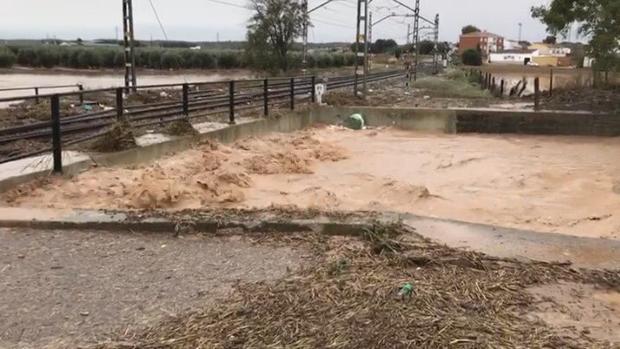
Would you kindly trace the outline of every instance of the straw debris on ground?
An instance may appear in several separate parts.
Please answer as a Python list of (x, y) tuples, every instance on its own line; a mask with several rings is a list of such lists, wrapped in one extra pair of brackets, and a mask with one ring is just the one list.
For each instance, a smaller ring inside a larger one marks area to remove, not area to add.
[(164, 133), (171, 135), (177, 136), (190, 135), (195, 135), (199, 132), (196, 130), (188, 119), (183, 118), (172, 122), (167, 125), (164, 130)]
[[(299, 272), (274, 283), (241, 283), (233, 296), (218, 306), (193, 311), (172, 317), (145, 329), (121, 335), (115, 339), (96, 345), (97, 349), (158, 348), (185, 349), (196, 348), (508, 348), (608, 348), (613, 346), (588, 336), (586, 332), (568, 334), (555, 331), (542, 322), (525, 317), (534, 309), (534, 298), (526, 290), (533, 285), (552, 284), (560, 280), (592, 284), (609, 289), (620, 290), (620, 272), (576, 270), (565, 264), (526, 262), (493, 258), (479, 253), (457, 250), (433, 243), (396, 225), (387, 227), (380, 226), (364, 231), (360, 237), (329, 237), (322, 235), (310, 235), (306, 238), (313, 241), (316, 259)], [(413, 293), (399, 296), (399, 289), (408, 283), (413, 284)]]
[(93, 141), (90, 147), (92, 150), (100, 152), (112, 152), (130, 149), (136, 147), (136, 141), (130, 124), (126, 121), (122, 121), (114, 124), (110, 130), (100, 137)]

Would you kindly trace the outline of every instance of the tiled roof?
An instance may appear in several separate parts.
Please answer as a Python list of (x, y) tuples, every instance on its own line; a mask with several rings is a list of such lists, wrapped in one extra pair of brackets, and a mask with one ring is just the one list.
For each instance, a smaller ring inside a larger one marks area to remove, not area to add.
[(481, 31), (483, 32), (474, 32), (460, 35), (462, 36), (460, 37), (492, 37), (501, 38), (501, 36), (496, 34), (485, 31)]

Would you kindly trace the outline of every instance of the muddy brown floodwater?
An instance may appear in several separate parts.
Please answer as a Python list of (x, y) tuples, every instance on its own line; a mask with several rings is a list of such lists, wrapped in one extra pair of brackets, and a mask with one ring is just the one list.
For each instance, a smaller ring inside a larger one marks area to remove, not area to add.
[(502, 135), (453, 135), (420, 133), (391, 129), (355, 131), (329, 126), (295, 133), (248, 139), (229, 146), (208, 144), (175, 155), (146, 167), (124, 168), (95, 168), (69, 180), (59, 179), (23, 186), (1, 196), (6, 204), (25, 207), (136, 208), (263, 207), (273, 205), (295, 205), (303, 208), (316, 207), (326, 210), (389, 210), (538, 231), (620, 239), (620, 165), (617, 161), (620, 138)]

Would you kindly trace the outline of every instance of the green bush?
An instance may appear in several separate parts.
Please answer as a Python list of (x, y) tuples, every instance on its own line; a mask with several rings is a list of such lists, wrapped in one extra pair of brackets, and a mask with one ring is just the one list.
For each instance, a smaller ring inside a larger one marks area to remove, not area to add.
[(145, 66), (149, 68), (156, 69), (160, 69), (163, 67), (161, 66), (162, 60), (162, 52), (158, 50), (152, 50), (147, 52), (147, 57), (148, 57), (145, 62)]
[(194, 63), (193, 64), (194, 67), (200, 69), (212, 69), (216, 67), (216, 63), (215, 59), (212, 54), (202, 51), (198, 51), (193, 55), (192, 59)]
[(17, 55), (17, 63), (24, 66), (34, 66), (34, 62), (36, 58), (36, 54), (33, 48), (25, 48), (24, 49), (20, 49)]
[(116, 57), (118, 52), (117, 50), (109, 49), (102, 49), (100, 55), (101, 53), (101, 63), (103, 67), (108, 68), (113, 68), (117, 67), (116, 61)]
[(42, 46), (35, 49), (36, 55), (35, 66), (49, 68), (59, 65), (60, 61), (60, 56), (59, 51), (57, 47), (49, 46)]
[(348, 54), (346, 55), (345, 56), (345, 61), (346, 66), (353, 66), (355, 63), (355, 59), (356, 59), (354, 54)]
[(223, 53), (218, 56), (217, 65), (218, 68), (228, 69), (241, 67), (239, 66), (241, 61), (236, 54), (229, 52), (225, 52), (227, 53)]
[(319, 55), (317, 59), (317, 66), (320, 68), (327, 68), (332, 66), (333, 65), (333, 61), (331, 56), (329, 55)]
[(17, 61), (17, 57), (9, 48), (5, 47), (0, 47), (0, 68), (9, 68), (13, 66), (16, 62)]
[(161, 68), (166, 69), (177, 69), (181, 68), (183, 60), (182, 56), (177, 52), (173, 51), (167, 51), (162, 54), (161, 59)]
[(307, 55), (306, 60), (306, 67), (310, 69), (315, 68), (317, 64), (315, 57), (312, 55)]
[(473, 49), (469, 49), (465, 51), (464, 51), (462, 55), (462, 60), (463, 64), (473, 66), (478, 66), (482, 65), (482, 58), (481, 53), (477, 50)]
[(84, 69), (98, 68), (102, 66), (102, 59), (101, 55), (92, 50), (88, 49), (80, 49), (78, 55), (78, 68), (86, 68)]
[(334, 56), (333, 54), (333, 66), (336, 67), (341, 67), (345, 65), (345, 59), (343, 55), (339, 54), (335, 54)]

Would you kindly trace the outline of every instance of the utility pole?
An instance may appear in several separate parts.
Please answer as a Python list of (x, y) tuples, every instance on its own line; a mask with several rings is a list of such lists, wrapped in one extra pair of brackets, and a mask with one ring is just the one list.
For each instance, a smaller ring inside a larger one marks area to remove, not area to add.
[(519, 42), (523, 41), (522, 40), (522, 24), (520, 21), (518, 24), (519, 28), (518, 39), (519, 37)]
[[(357, 22), (355, 52), (356, 59), (355, 60), (355, 70), (354, 91), (354, 95), (357, 96), (359, 88), (358, 84), (360, 72), (359, 69), (359, 57), (363, 57), (363, 94), (365, 99), (367, 91), (368, 55), (368, 0), (358, 0), (357, 13)], [(364, 43), (363, 54), (359, 49), (363, 37), (363, 45)]]
[(307, 68), (307, 54), (308, 48), (307, 50), (308, 42), (308, 23), (309, 19), (308, 8), (308, 0), (302, 0), (302, 9), (304, 16), (302, 32), (303, 43), (302, 66), (302, 70), (305, 76)]
[(411, 34), (411, 25), (409, 22), (407, 25), (406, 45), (410, 45), (411, 43), (411, 38), (410, 40)]
[(438, 41), (439, 33), (439, 14), (436, 14), (435, 20), (434, 33), (434, 47), (433, 58), (434, 70), (434, 74), (438, 74), (439, 70), (439, 45)]
[(134, 34), (133, 17), (133, 11), (132, 0), (123, 0), (123, 25), (124, 47), (125, 69), (125, 87), (127, 92), (131, 86), (132, 91), (135, 92), (137, 86), (135, 66)]
[(414, 21), (413, 36), (413, 40), (415, 45), (415, 49), (413, 67), (413, 81), (417, 81), (417, 74), (419, 55), (419, 18), (420, 20), (419, 12), (420, 0), (416, 0), (414, 12)]
[[(372, 30), (373, 26), (372, 17), (372, 12), (369, 12), (368, 23), (368, 39), (369, 45), (372, 45)], [(372, 68), (372, 59), (371, 55), (369, 55), (368, 60), (368, 70), (370, 71)]]

